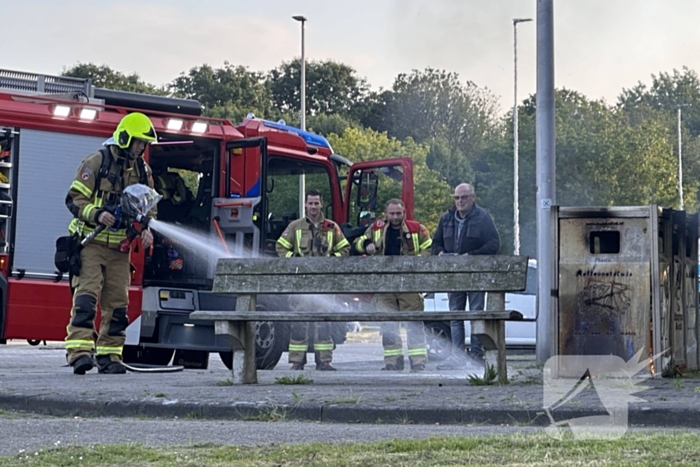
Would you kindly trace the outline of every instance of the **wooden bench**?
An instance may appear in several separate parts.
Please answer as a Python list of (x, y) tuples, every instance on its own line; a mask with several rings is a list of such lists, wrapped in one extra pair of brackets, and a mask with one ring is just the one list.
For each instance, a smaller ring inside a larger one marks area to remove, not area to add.
[[(412, 321), (471, 320), (472, 332), (481, 342), (485, 351), (485, 363), (496, 369), (499, 383), (507, 384), (507, 374), (505, 348), (505, 321), (523, 320), (522, 314), (515, 310), (505, 310), (505, 293), (525, 290), (527, 275), (527, 256), (425, 256), (421, 257), (399, 256), (330, 258), (279, 258), (219, 259), (213, 289), (214, 293), (237, 294), (236, 311), (197, 311), (190, 314), (191, 319), (212, 320), (215, 324), (215, 333), (226, 338), (233, 350), (232, 380), (234, 384), (257, 384), (257, 373), (255, 361), (255, 321)], [(479, 312), (454, 311), (446, 312), (426, 312), (419, 310), (399, 312), (330, 310), (316, 311), (262, 311), (256, 310), (257, 295), (284, 294), (329, 295), (419, 292), (460, 292), (465, 291), (483, 291), (489, 293), (486, 310)]]

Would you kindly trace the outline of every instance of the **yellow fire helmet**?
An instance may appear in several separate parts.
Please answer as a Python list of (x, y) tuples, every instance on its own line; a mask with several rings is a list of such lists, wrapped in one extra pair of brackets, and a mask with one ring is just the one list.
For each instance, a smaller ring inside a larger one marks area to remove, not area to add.
[(122, 118), (113, 135), (113, 139), (118, 146), (123, 149), (128, 149), (133, 138), (139, 139), (149, 143), (155, 143), (158, 139), (152, 123), (148, 117), (142, 113), (137, 112), (133, 112)]

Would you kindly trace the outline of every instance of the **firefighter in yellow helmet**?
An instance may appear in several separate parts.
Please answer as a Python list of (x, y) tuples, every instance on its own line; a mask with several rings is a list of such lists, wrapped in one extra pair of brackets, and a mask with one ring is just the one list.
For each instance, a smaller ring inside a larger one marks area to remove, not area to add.
[[(432, 241), (427, 229), (418, 222), (405, 219), (405, 205), (401, 199), (392, 199), (387, 202), (385, 209), (386, 218), (375, 221), (355, 242), (355, 248), (360, 254), (376, 255), (430, 255)], [(386, 322), (381, 325), (382, 340), (385, 366), (383, 370), (400, 371), (404, 369), (403, 347), (398, 322)], [(407, 322), (408, 354), (412, 371), (423, 371), (427, 362), (427, 348), (423, 322)], [(378, 309), (384, 311), (422, 311), (424, 307), (423, 297), (418, 293), (394, 293), (392, 294), (375, 294), (375, 303)]]
[[(349, 256), (350, 244), (341, 231), (340, 227), (331, 220), (325, 219), (322, 213), (322, 195), (320, 191), (311, 189), (306, 193), (305, 204), (306, 216), (290, 223), (277, 241), (276, 248), (277, 253), (280, 257), (307, 256)], [(293, 322), (291, 328), (291, 332), (289, 348), (289, 363), (292, 363), (291, 370), (303, 370), (306, 359), (306, 353), (308, 349), (308, 336), (310, 329), (315, 331), (314, 345), (316, 369), (323, 371), (336, 371), (331, 363), (332, 359), (333, 342), (331, 334), (331, 326), (329, 322), (315, 323), (301, 322)], [(295, 311), (308, 311), (319, 306), (303, 296), (292, 296), (289, 303)]]
[[(122, 364), (122, 353), (127, 325), (128, 291), (130, 280), (130, 242), (123, 222), (119, 224), (111, 208), (119, 204), (122, 190), (128, 186), (139, 183), (154, 188), (150, 167), (143, 161), (143, 153), (147, 145), (158, 140), (151, 121), (144, 114), (135, 112), (127, 115), (121, 120), (113, 134), (102, 149), (86, 157), (68, 191), (65, 204), (74, 216), (68, 229), (79, 241), (92, 232), (101, 224), (107, 227), (80, 249), (79, 260), (71, 272), (71, 284), (74, 289), (72, 310), (65, 341), (68, 361), (75, 374), (83, 375), (97, 365), (99, 373), (124, 374), (127, 368)], [(154, 240), (149, 229), (143, 229), (140, 234), (143, 249), (149, 248)], [(94, 341), (94, 323), (98, 302), (101, 309), (101, 324)], [(154, 219), (156, 213), (154, 208), (147, 216)]]

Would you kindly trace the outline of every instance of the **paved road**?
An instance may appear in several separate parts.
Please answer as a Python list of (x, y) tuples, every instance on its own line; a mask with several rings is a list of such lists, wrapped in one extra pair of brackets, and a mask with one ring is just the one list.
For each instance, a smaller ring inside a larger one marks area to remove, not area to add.
[[(344, 344), (335, 354), (338, 372), (320, 372), (309, 369), (303, 373), (313, 384), (291, 386), (278, 384), (279, 376), (298, 376), (300, 372), (291, 372), (285, 363), (275, 370), (258, 372), (259, 384), (232, 387), (227, 384), (231, 375), (216, 356), (211, 357), (209, 369), (167, 374), (100, 375), (94, 372), (82, 377), (75, 376), (65, 365), (64, 352), (60, 345), (33, 347), (17, 345), (0, 346), (0, 409), (56, 416), (109, 417), (190, 418), (227, 421), (240, 420), (299, 420), (344, 423), (387, 424), (460, 425), (479, 424), (494, 425), (547, 426), (551, 419), (562, 421), (607, 413), (596, 390), (582, 391), (570, 402), (546, 414), (543, 410), (543, 388), (541, 370), (535, 366), (533, 357), (509, 355), (509, 374), (512, 384), (504, 386), (474, 386), (467, 383), (464, 371), (439, 372), (431, 362), (423, 373), (378, 371), (382, 364), (380, 343)], [(648, 380), (638, 386), (640, 401), (629, 404), (629, 423), (639, 426), (700, 428), (700, 378)]]

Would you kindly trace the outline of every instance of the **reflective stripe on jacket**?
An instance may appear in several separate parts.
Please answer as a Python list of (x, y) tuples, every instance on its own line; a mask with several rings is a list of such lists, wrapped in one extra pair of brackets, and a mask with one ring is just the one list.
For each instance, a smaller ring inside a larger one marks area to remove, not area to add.
[[(432, 240), (426, 227), (418, 222), (410, 220), (405, 220), (401, 226), (401, 255), (430, 255), (430, 248), (432, 244)], [(366, 230), (364, 234), (355, 240), (354, 244), (357, 251), (363, 255), (366, 251), (366, 246), (372, 242), (377, 250), (375, 254), (383, 255), (384, 251), (386, 231), (390, 227), (386, 220), (377, 220)]]
[(308, 218), (298, 219), (290, 223), (277, 241), (276, 248), (278, 256), (282, 257), (303, 256), (349, 256), (350, 244), (343, 234), (339, 226), (335, 222), (322, 218), (316, 228)]
[[(99, 188), (95, 186), (103, 158), (102, 153), (98, 151), (88, 156), (81, 164), (66, 196), (66, 205), (74, 216), (68, 228), (71, 233), (86, 236), (97, 227), (97, 218), (107, 204), (117, 203), (123, 189), (128, 186), (139, 183), (141, 179), (138, 166), (135, 160), (129, 161), (123, 170), (118, 162), (118, 147), (110, 146), (110, 154), (112, 158), (108, 176), (101, 179)], [(93, 242), (116, 248), (121, 240), (126, 239), (126, 229), (124, 225), (117, 230), (106, 229), (96, 236)], [(144, 162), (144, 168), (148, 185), (153, 189), (153, 181), (150, 168)], [(156, 212), (155, 208), (147, 215), (155, 219)], [(114, 184), (110, 181), (110, 177), (114, 180)]]

